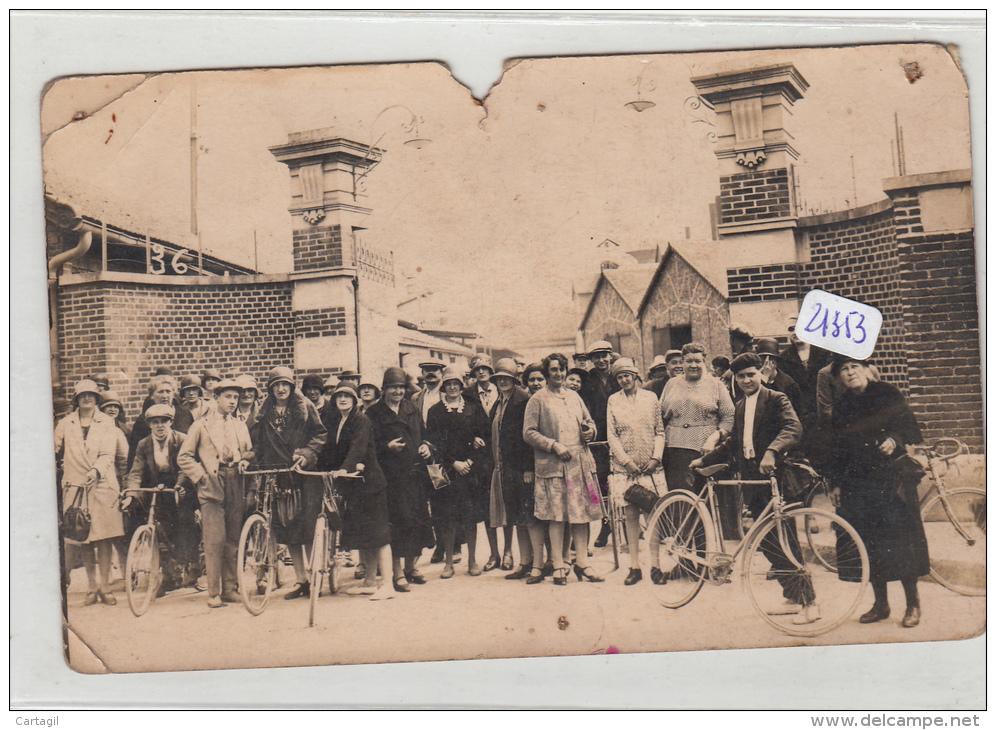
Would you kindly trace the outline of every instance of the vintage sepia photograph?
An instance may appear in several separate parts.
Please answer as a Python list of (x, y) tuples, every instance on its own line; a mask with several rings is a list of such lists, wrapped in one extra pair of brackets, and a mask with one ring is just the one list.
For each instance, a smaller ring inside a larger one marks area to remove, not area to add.
[(56, 497), (48, 520), (59, 527), (47, 566), (61, 593), (63, 655), (73, 672), (94, 675), (711, 651), (956, 642), (980, 636), (986, 629), (986, 486), (982, 356), (968, 87), (956, 47), (911, 43), (513, 58), (483, 99), (434, 61), (68, 75), (50, 81), (39, 102)]

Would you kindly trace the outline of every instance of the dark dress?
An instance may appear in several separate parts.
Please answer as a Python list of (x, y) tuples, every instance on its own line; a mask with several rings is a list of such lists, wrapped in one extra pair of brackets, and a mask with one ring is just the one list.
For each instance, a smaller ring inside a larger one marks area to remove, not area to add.
[[(433, 525), (438, 529), (445, 529), (468, 523), (477, 523), (486, 519), (489, 511), (489, 491), (486, 486), (484, 466), (488, 459), (487, 453), (490, 436), (488, 418), (481, 406), (474, 401), (462, 398), (462, 410), (449, 409), (444, 399), (430, 408), (427, 421), (427, 440), (434, 449), (434, 456), (444, 466), (451, 480), (450, 485), (433, 491), (430, 497)], [(453, 467), (454, 462), (472, 460), (472, 468), (467, 475), (460, 476)], [(474, 438), (482, 438), (486, 447), (480, 450), (474, 446)]]
[[(503, 409), (501, 398), (494, 406), (491, 422), (494, 471), (492, 477), (491, 527), (535, 524), (534, 485), (523, 482), (523, 472), (534, 472), (534, 450), (523, 438), (524, 413), (530, 396), (523, 388), (514, 387)], [(503, 507), (504, 520), (499, 520), (496, 511)], [(496, 503), (500, 495), (501, 507)]]
[(341, 480), (340, 487), (344, 497), (345, 509), (342, 542), (343, 550), (373, 550), (388, 544), (391, 538), (386, 481), (378, 461), (372, 425), (368, 417), (356, 408), (350, 411), (340, 431), (342, 415), (332, 401), (323, 407), (321, 416), (329, 437), (319, 457), (319, 469), (323, 471), (342, 470), (355, 473), (358, 464), (363, 464), (363, 480)]
[[(313, 403), (296, 390), (291, 393), (285, 413), (282, 417), (277, 413), (275, 401), (269, 395), (261, 406), (258, 419), (251, 429), (250, 433), (260, 468), (275, 468), (290, 467), (298, 455), (305, 456), (304, 470), (313, 470), (327, 436), (325, 428)], [(288, 545), (310, 545), (313, 539), (315, 523), (320, 509), (323, 486), (320, 477), (291, 474), (280, 474), (277, 481), (281, 488), (297, 491), (300, 506), (295, 516), (284, 524), (276, 513), (273, 521), (276, 542)]]
[[(906, 444), (919, 443), (922, 439), (916, 420), (898, 389), (887, 383), (870, 381), (864, 393), (848, 390), (840, 397), (833, 410), (833, 457), (829, 462), (828, 476), (841, 492), (838, 514), (852, 525), (865, 543), (868, 552), (871, 581), (890, 581), (920, 577), (930, 572), (926, 539), (919, 510), (916, 485), (904, 484), (900, 487), (895, 459), (904, 453)], [(890, 457), (879, 452), (879, 445), (889, 437), (895, 440), (897, 448)], [(841, 579), (854, 579), (841, 567)]]
[[(423, 549), (435, 546), (429, 511), (427, 489), (431, 489), (425, 464), (418, 455), (418, 449), (422, 442), (422, 425), (420, 411), (409, 400), (401, 400), (397, 414), (381, 399), (369, 407), (365, 414), (371, 421), (378, 460), (387, 484), (386, 496), (389, 515), (392, 553), (396, 556), (418, 556)], [(395, 452), (388, 449), (386, 444), (400, 437), (406, 446), (401, 452)]]

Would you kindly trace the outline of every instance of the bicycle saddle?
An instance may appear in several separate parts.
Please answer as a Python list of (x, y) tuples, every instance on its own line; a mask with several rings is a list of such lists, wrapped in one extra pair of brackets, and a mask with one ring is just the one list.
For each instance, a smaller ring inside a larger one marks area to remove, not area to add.
[(724, 470), (729, 469), (729, 465), (725, 464), (715, 464), (715, 465), (699, 468), (695, 468), (695, 471), (705, 477), (710, 477)]

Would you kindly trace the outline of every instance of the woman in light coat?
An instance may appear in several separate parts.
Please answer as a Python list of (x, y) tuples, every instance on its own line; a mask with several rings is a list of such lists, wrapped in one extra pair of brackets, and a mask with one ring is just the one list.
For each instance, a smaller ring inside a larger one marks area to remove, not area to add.
[(118, 430), (113, 419), (99, 411), (97, 407), (100, 397), (96, 383), (90, 380), (82, 380), (76, 384), (73, 402), (74, 411), (59, 422), (55, 429), (55, 453), (62, 462), (63, 509), (68, 508), (82, 489), (85, 504), (89, 510), (91, 525), (88, 537), (81, 545), (88, 583), (88, 589), (84, 601), (85, 606), (93, 605), (99, 600), (108, 605), (116, 605), (116, 600), (109, 588), (112, 546), (115, 539), (123, 535), (123, 522), (119, 504), (119, 487), (115, 466), (118, 438)]

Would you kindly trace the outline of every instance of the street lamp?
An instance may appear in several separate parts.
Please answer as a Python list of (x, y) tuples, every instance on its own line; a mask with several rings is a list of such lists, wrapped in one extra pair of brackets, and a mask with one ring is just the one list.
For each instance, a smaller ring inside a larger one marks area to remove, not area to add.
[[(637, 99), (629, 102), (624, 105), (638, 112), (642, 112), (657, 105), (652, 101), (643, 99), (642, 95), (643, 77), (646, 70), (652, 61), (645, 60), (641, 61), (644, 65), (637, 77), (629, 82), (637, 86)], [(656, 89), (656, 85), (651, 80), (648, 84), (647, 92), (651, 92)]]
[[(371, 125), (371, 141), (376, 129), (376, 125), (382, 116), (387, 112), (394, 109), (401, 109), (408, 113), (409, 118), (400, 125), (402, 129), (408, 137), (402, 144), (417, 149), (421, 149), (432, 141), (419, 136), (418, 119), (417, 115), (405, 105), (399, 104), (394, 104), (383, 109), (378, 113)], [(362, 171), (357, 177), (354, 172), (353, 181), (353, 196), (355, 201), (359, 184), (368, 173), (382, 161), (376, 160)], [(388, 134), (387, 130), (374, 141), (367, 145), (367, 151), (362, 162), (366, 162), (377, 148), (382, 139)]]

